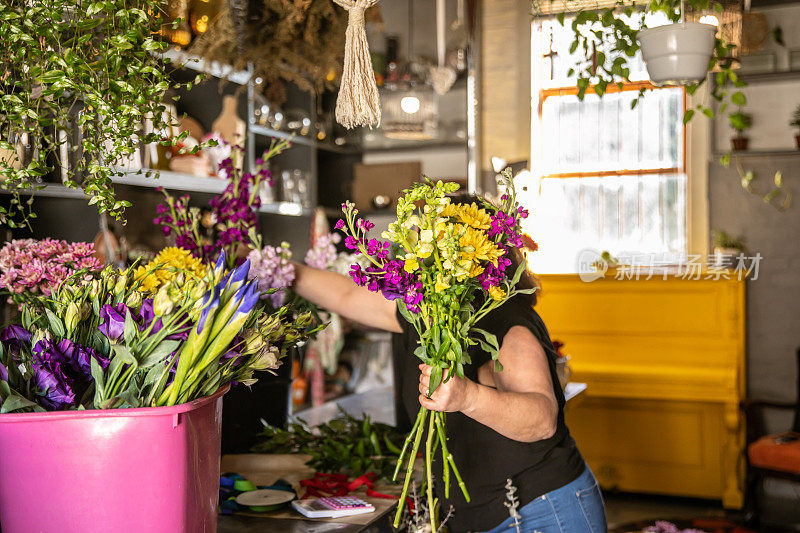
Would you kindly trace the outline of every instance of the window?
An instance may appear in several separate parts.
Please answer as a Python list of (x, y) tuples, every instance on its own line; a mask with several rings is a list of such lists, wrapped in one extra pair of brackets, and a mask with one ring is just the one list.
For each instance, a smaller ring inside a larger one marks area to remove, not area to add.
[(522, 200), (532, 212), (524, 227), (540, 245), (539, 251), (530, 258), (536, 272), (575, 272), (582, 251), (588, 248), (630, 258), (644, 254), (656, 255), (659, 261), (673, 261), (686, 254), (686, 179), (684, 171), (684, 130), (682, 122), (685, 95), (682, 88), (668, 87), (649, 90), (634, 109), (631, 104), (643, 86), (649, 87), (646, 71), (640, 57), (634, 58), (631, 79), (623, 88), (611, 87), (602, 99), (589, 90), (583, 101), (578, 101), (575, 80), (567, 75), (577, 59), (568, 53), (571, 40), (569, 22), (564, 28), (555, 20), (534, 21), (532, 52), (532, 100), (539, 110), (533, 114), (531, 175), (522, 177), (518, 186), (524, 188)]

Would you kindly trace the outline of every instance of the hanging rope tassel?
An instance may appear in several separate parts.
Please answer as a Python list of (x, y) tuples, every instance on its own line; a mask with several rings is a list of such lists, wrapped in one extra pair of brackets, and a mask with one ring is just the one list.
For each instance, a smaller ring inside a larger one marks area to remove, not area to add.
[(365, 10), (376, 4), (378, 0), (332, 0), (348, 11), (349, 17), (346, 37), (343, 72), (336, 107), (336, 121), (348, 129), (360, 126), (376, 127), (380, 125), (381, 117), (380, 102), (369, 51), (365, 28)]

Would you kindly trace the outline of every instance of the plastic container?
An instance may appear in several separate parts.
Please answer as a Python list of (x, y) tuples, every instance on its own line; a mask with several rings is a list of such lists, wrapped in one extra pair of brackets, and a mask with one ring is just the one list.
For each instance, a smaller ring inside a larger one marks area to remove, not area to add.
[(222, 398), (228, 387), (211, 396), (173, 407), (78, 411), (0, 415), (0, 521), (3, 533), (85, 533), (117, 531), (126, 532), (216, 532), (219, 479)]
[(712, 25), (695, 22), (681, 22), (650, 28), (639, 30), (638, 36), (643, 56), (651, 82), (658, 84), (683, 84), (696, 82), (705, 78), (713, 50), (717, 28)]

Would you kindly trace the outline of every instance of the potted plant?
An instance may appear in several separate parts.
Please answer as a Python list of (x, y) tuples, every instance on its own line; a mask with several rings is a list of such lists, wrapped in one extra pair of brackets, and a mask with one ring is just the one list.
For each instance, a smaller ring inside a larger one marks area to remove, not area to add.
[(678, 84), (683, 85), (695, 83), (704, 79), (708, 70), (709, 61), (714, 50), (716, 29), (715, 26), (698, 22), (680, 22), (640, 30), (637, 35), (650, 79), (656, 84)]
[(712, 233), (712, 237), (714, 248), (714, 253), (713, 266), (720, 268), (734, 268), (736, 259), (744, 250), (744, 241), (743, 237), (733, 238), (726, 232), (722, 230), (716, 230)]
[(748, 147), (749, 138), (744, 135), (745, 131), (752, 127), (752, 115), (739, 111), (730, 115), (729, 116), (729, 121), (733, 129), (737, 132), (737, 136), (732, 138), (733, 151), (745, 151)]
[[(19, 194), (39, 188), (41, 181), (58, 175), (66, 186), (83, 190), (100, 211), (119, 219), (129, 203), (115, 197), (111, 178), (123, 173), (118, 169), (138, 153), (140, 143), (166, 142), (156, 133), (171, 126), (164, 111), (168, 88), (177, 86), (168, 75), (162, 55), (169, 45), (158, 40), (162, 0), (83, 2), (76, 0), (55, 0), (51, 2), (0, 2), (0, 31), (6, 45), (0, 49), (0, 62), (7, 67), (1, 81), (3, 97), (0, 103), (0, 174), (4, 179), (3, 187), (14, 194), (12, 201), (0, 207), (0, 223), (13, 227), (26, 222), (31, 213), (30, 203), (21, 200)], [(17, 151), (19, 158), (2, 155)], [(145, 122), (152, 126), (146, 131)]]
[(795, 137), (796, 141), (797, 147), (800, 151), (800, 105), (798, 105), (793, 114), (793, 117), (790, 125), (798, 129), (799, 130)]

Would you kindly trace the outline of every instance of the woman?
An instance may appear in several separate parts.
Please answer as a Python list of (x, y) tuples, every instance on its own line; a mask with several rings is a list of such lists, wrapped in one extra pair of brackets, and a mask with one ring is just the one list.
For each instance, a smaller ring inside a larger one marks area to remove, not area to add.
[[(596, 481), (577, 449), (564, 422), (564, 397), (558, 382), (555, 367), (556, 354), (542, 320), (534, 310), (535, 295), (520, 295), (507, 302), (481, 320), (478, 325), (496, 336), (501, 342), (499, 358), (504, 370), (496, 373), (489, 354), (475, 346), (469, 351), (473, 363), (464, 365), (465, 379), (454, 378), (440, 385), (430, 399), (426, 396), (431, 369), (412, 355), (419, 339), (415, 331), (398, 313), (395, 303), (356, 285), (345, 276), (296, 264), (295, 292), (318, 305), (362, 324), (393, 332), (395, 384), (402, 406), (398, 411), (398, 421), (407, 421), (416, 416), (421, 405), (431, 410), (447, 412), (448, 445), (471, 496), (469, 504), (458, 489), (450, 490), (451, 499), (445, 499), (441, 484), (436, 484), (437, 496), (442, 504), (441, 517), (452, 505), (453, 513), (446, 525), (453, 531), (489, 531), (493, 533), (516, 531), (514, 521), (505, 505), (508, 479), (516, 487), (520, 505), (519, 531), (550, 533), (590, 532), (597, 533), (607, 531), (602, 497)], [(512, 249), (510, 272), (514, 272), (522, 259), (520, 251)], [(527, 273), (519, 282), (521, 288), (533, 287), (534, 279)]]

